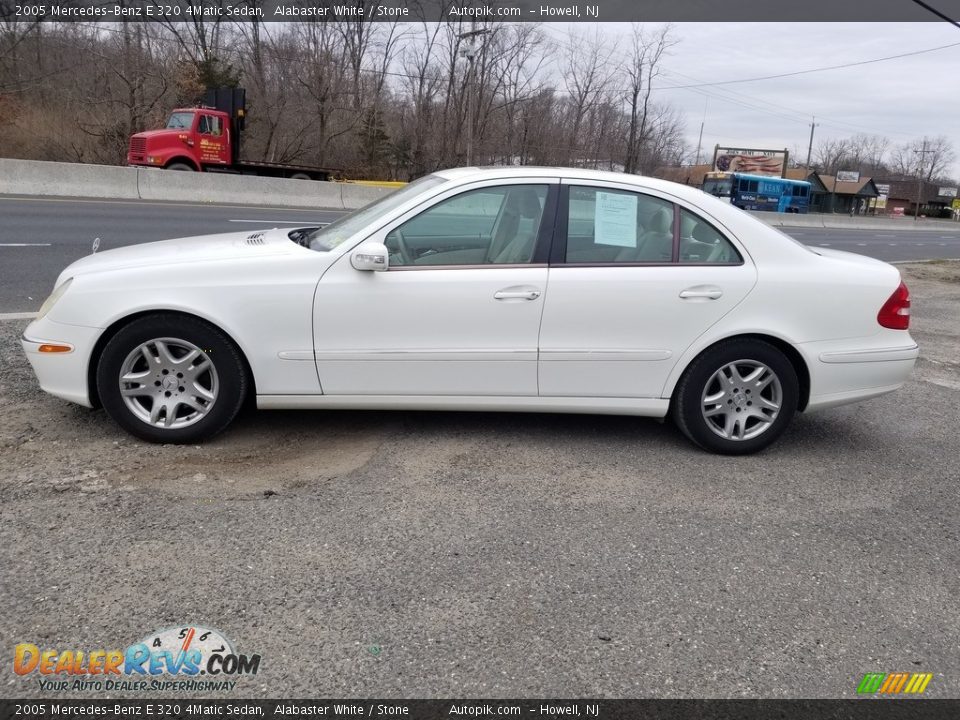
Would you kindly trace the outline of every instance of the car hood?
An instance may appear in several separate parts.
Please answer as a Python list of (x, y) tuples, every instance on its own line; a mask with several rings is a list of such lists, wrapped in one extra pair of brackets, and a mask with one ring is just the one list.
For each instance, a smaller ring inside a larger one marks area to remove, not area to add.
[(162, 265), (191, 264), (199, 262), (248, 258), (269, 255), (291, 254), (295, 252), (304, 252), (303, 248), (290, 239), (289, 234), (293, 228), (287, 227), (254, 232), (248, 231), (181, 238), (140, 244), (105, 250), (91, 254), (75, 262), (63, 271), (58, 282), (80, 274)]

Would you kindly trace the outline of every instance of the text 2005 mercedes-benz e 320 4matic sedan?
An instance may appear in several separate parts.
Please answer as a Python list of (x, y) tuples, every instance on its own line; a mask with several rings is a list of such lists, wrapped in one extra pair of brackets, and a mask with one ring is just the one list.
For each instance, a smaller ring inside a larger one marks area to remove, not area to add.
[(692, 188), (649, 178), (585, 170), (526, 168), (454, 169), (429, 175), (323, 228), (226, 234), (143, 244), (90, 255), (66, 268), (22, 342), (44, 391), (78, 404), (103, 407), (126, 431), (157, 442), (196, 442), (226, 428), (251, 393), (260, 408), (353, 408), (575, 412), (663, 417), (669, 414), (692, 441), (711, 451), (735, 454), (758, 451), (781, 435), (795, 413), (860, 401), (895, 390), (905, 382), (919, 352), (908, 331), (910, 297), (894, 266), (854, 254), (807, 248), (738, 209)]

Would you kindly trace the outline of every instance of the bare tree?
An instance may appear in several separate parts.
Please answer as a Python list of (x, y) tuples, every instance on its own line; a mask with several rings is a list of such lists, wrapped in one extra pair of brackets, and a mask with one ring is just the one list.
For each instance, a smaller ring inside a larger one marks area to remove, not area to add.
[(629, 129), (627, 137), (624, 165), (624, 173), (635, 173), (639, 170), (642, 148), (648, 139), (650, 105), (654, 79), (660, 75), (660, 63), (663, 56), (676, 42), (671, 36), (671, 26), (665, 26), (657, 31), (648, 34), (641, 25), (633, 24), (631, 52), (630, 60), (625, 69), (627, 84), (626, 98), (629, 111)]
[(815, 165), (818, 170), (826, 174), (835, 174), (837, 170), (842, 169), (844, 164), (850, 156), (849, 140), (828, 138), (820, 141), (816, 147), (814, 153)]
[(588, 122), (590, 114), (600, 103), (608, 90), (613, 78), (611, 57), (617, 50), (616, 44), (608, 45), (602, 40), (598, 30), (591, 39), (571, 31), (566, 49), (566, 56), (563, 68), (566, 90), (569, 96), (568, 110), (569, 116), (568, 132), (566, 136), (567, 144), (566, 161), (571, 164), (583, 161), (582, 153), (583, 143), (581, 137), (584, 124)]
[(900, 175), (914, 177), (922, 176), (924, 180), (931, 181), (945, 176), (947, 168), (952, 164), (956, 157), (952, 144), (945, 135), (932, 138), (926, 137), (914, 140), (900, 146), (893, 152), (891, 162), (893, 171)]
[(885, 171), (884, 163), (890, 144), (889, 139), (883, 136), (858, 133), (850, 138), (848, 143), (849, 151), (849, 161), (854, 168), (859, 170), (864, 174), (870, 175)]

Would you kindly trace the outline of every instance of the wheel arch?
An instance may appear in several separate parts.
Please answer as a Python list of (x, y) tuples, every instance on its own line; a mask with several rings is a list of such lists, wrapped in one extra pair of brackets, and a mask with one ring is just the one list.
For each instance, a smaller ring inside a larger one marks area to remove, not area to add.
[(256, 397), (256, 379), (249, 361), (240, 343), (221, 325), (207, 318), (191, 313), (180, 310), (173, 310), (161, 308), (138, 311), (117, 319), (104, 330), (94, 345), (89, 358), (87, 370), (87, 385), (88, 397), (92, 407), (97, 408), (102, 407), (97, 382), (97, 369), (104, 349), (109, 342), (122, 328), (143, 317), (154, 315), (168, 315), (184, 317), (188, 317), (211, 326), (221, 333), (233, 345), (243, 362), (250, 386), (247, 401)]
[(765, 342), (773, 346), (784, 354), (793, 367), (797, 375), (799, 391), (797, 410), (802, 412), (806, 407), (809, 400), (811, 385), (810, 370), (805, 360), (799, 351), (789, 342), (779, 337), (763, 333), (753, 332), (730, 335), (716, 340), (702, 349), (689, 359), (682, 371), (676, 374), (676, 380), (669, 389), (671, 405), (674, 401), (676, 387), (695, 361), (721, 344), (733, 340), (757, 340)]

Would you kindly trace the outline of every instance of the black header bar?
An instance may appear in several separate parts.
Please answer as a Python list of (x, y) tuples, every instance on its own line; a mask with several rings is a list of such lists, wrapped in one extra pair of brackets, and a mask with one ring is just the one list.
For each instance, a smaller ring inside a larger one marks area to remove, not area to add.
[(97, 718), (108, 720), (123, 718), (150, 718), (154, 720), (168, 720), (186, 718), (218, 718), (222, 720), (329, 718), (361, 718), (379, 720), (440, 720), (486, 718), (506, 718), (600, 720), (798, 720), (945, 720), (960, 717), (960, 700), (885, 699), (831, 700), (542, 700), (477, 699), (409, 700), (404, 699), (294, 700), (196, 700), (172, 698), (149, 700), (59, 700), (37, 699), (0, 701), (0, 719)]
[[(196, 20), (283, 22), (354, 20), (374, 22), (443, 22), (475, 19), (481, 22), (720, 22), (731, 21), (784, 22), (945, 22), (933, 12), (909, 0), (805, 0), (801, 2), (766, 0), (339, 0), (0, 0), (0, 21), (33, 22), (39, 20), (101, 22), (138, 21), (192, 22)], [(960, 15), (954, 0), (929, 0), (928, 4), (947, 16)], [(749, 36), (730, 38), (734, 42), (750, 42)]]

